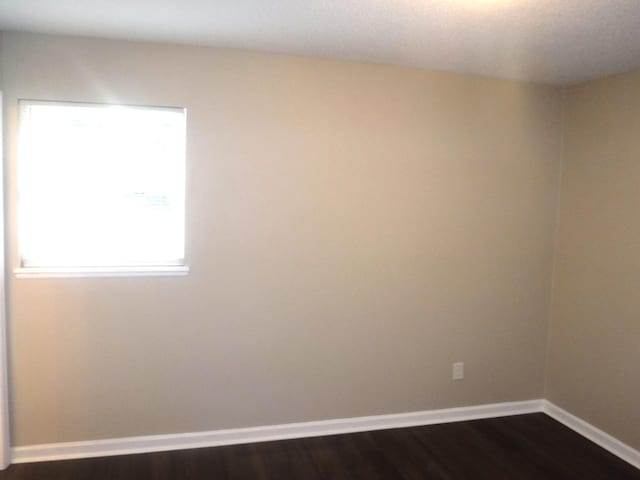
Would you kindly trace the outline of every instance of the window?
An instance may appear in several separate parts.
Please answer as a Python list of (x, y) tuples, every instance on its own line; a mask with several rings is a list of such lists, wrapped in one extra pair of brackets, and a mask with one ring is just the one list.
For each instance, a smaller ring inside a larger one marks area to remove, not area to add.
[(135, 272), (152, 274), (187, 272), (184, 258), (185, 214), (185, 155), (186, 113), (183, 108), (150, 107), (35, 101), (20, 102), (20, 138), (18, 168), (19, 203), (18, 220), (18, 236), (21, 266), (19, 274), (39, 273), (66, 274)]

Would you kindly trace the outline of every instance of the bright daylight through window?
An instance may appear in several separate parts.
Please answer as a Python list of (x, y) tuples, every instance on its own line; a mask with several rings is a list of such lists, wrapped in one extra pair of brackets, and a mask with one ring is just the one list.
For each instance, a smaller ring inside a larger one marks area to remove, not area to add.
[(186, 111), (181, 108), (147, 107), (35, 101), (20, 101), (20, 137), (18, 175), (19, 191), (19, 245), (22, 271), (58, 271), (99, 272), (140, 271), (155, 272), (184, 271), (185, 164)]

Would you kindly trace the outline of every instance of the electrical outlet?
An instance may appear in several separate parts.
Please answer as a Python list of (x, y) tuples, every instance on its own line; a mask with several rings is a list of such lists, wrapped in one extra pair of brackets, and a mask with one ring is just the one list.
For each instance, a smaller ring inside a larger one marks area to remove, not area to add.
[(452, 364), (452, 379), (455, 380), (460, 380), (464, 379), (464, 363), (462, 362), (457, 362)]

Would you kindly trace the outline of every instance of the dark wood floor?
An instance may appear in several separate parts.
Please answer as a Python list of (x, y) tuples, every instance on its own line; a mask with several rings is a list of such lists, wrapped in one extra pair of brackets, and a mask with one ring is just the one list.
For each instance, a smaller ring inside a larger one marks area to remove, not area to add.
[(113, 457), (15, 465), (0, 474), (0, 480), (162, 480), (249, 480), (290, 480), (394, 479), (411, 480), (532, 480), (537, 479), (566, 480), (640, 480), (640, 471), (622, 461), (542, 413), (501, 418), (421, 427), (243, 445)]

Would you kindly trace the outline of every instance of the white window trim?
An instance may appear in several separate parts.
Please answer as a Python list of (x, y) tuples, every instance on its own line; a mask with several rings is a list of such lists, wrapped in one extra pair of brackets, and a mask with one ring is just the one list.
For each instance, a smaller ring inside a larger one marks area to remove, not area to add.
[(16, 278), (52, 278), (75, 277), (131, 277), (184, 276), (189, 274), (190, 270), (188, 266), (184, 265), (178, 266), (133, 266), (111, 267), (27, 267), (15, 268), (14, 271)]

